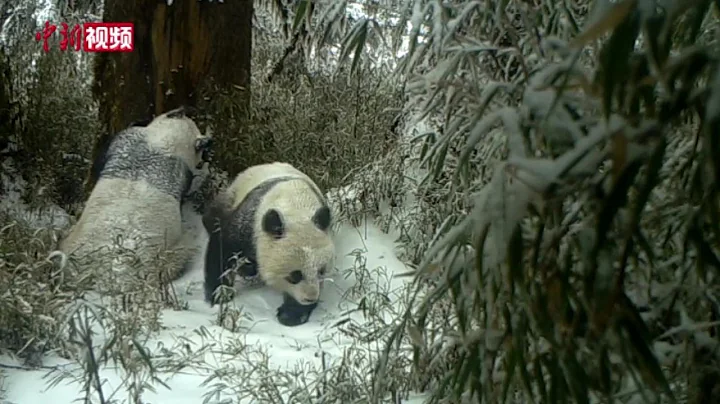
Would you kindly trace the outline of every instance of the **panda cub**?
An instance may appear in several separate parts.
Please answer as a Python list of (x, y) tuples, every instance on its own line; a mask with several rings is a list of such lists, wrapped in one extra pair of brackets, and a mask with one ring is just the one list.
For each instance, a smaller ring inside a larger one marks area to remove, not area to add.
[(253, 166), (240, 173), (230, 185), (216, 197), (203, 216), (203, 224), (209, 236), (205, 259), (204, 285), (206, 301), (212, 306), (218, 302), (217, 289), (222, 285), (230, 286), (231, 282), (225, 273), (237, 266), (239, 275), (245, 277), (257, 276), (266, 284), (283, 293), (283, 302), (277, 311), (278, 322), (286, 326), (295, 326), (307, 322), (313, 310), (317, 307), (323, 278), (332, 263), (335, 253), (334, 243), (330, 233), (331, 227), (331, 213), (325, 197), (317, 185), (306, 175), (288, 163), (275, 162)]
[(65, 266), (69, 255), (80, 258), (102, 249), (110, 248), (118, 239), (138, 241), (133, 247), (142, 256), (161, 248), (181, 250), (178, 261), (172, 264), (176, 277), (182, 275), (192, 257), (191, 238), (182, 232), (181, 203), (189, 192), (194, 177), (200, 174), (211, 155), (212, 139), (202, 135), (193, 120), (188, 116), (193, 110), (182, 107), (157, 116), (144, 126), (132, 126), (118, 133), (92, 165), (98, 179), (92, 190), (79, 219), (68, 234), (60, 243), (58, 251), (50, 255), (60, 256), (61, 267)]

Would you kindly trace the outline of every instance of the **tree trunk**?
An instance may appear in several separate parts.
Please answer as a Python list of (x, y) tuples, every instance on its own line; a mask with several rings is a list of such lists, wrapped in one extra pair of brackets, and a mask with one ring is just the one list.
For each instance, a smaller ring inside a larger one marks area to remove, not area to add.
[[(234, 105), (241, 106), (238, 117), (242, 122), (246, 118), (250, 100), (250, 73), (253, 0), (235, 0), (224, 3), (192, 0), (178, 1), (168, 7), (166, 0), (106, 0), (103, 19), (107, 22), (134, 22), (135, 50), (128, 53), (98, 53), (95, 61), (93, 94), (99, 102), (99, 118), (103, 125), (103, 130), (94, 147), (93, 160), (106, 149), (114, 134), (135, 122), (142, 121), (182, 105), (193, 106), (203, 108), (222, 89), (221, 93), (231, 93)], [(92, 168), (85, 189), (87, 195), (96, 182), (96, 169)], [(214, 136), (221, 138), (231, 135), (221, 127), (214, 130)], [(217, 162), (221, 167), (229, 163), (221, 159)], [(208, 98), (204, 93), (212, 94)]]
[(14, 127), (13, 110), (11, 100), (11, 74), (9, 64), (6, 56), (1, 47), (0, 50), (0, 153), (4, 150), (10, 142), (11, 136), (14, 132)]

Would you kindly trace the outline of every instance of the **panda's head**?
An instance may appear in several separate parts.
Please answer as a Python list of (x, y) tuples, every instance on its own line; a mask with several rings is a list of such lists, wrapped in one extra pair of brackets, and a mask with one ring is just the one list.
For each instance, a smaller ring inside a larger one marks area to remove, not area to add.
[[(301, 305), (307, 305), (318, 303), (323, 279), (332, 266), (335, 253), (334, 243), (330, 234), (331, 216), (329, 207), (321, 201), (316, 199), (314, 204), (307, 204), (300, 198), (289, 198), (291, 205), (280, 206), (276, 205), (261, 212), (261, 233), (256, 235), (258, 244), (264, 253), (259, 256), (261, 268), (260, 275), (268, 285), (291, 296)], [(309, 190), (310, 196), (304, 201), (310, 201), (316, 195)]]
[(205, 162), (209, 162), (212, 156), (212, 147), (213, 141), (211, 137), (203, 135), (191, 117), (194, 110), (188, 107), (183, 107), (167, 112), (154, 118), (146, 127), (147, 141), (154, 149), (163, 151), (169, 155), (175, 156), (181, 159), (190, 167), (201, 170)]

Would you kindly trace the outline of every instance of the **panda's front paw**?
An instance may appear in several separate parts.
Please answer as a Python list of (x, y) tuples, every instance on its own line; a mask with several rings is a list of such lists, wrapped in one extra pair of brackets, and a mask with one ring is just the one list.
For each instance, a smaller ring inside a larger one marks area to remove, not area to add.
[(289, 295), (288, 294), (284, 294), (283, 304), (277, 309), (277, 319), (282, 325), (291, 327), (301, 325), (307, 322), (313, 310), (317, 307), (317, 303), (309, 305), (302, 305)]
[(300, 325), (305, 323), (309, 320), (310, 312), (299, 312), (291, 309), (289, 310), (284, 306), (279, 306), (277, 313), (277, 318), (280, 323), (285, 326), (292, 327)]

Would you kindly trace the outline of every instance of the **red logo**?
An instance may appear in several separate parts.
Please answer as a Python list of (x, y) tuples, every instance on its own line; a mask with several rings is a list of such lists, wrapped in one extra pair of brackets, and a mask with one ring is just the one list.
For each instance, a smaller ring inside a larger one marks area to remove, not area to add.
[(49, 52), (48, 38), (49, 40), (55, 32), (57, 28), (55, 25), (48, 23), (50, 22), (46, 20), (44, 28), (40, 32), (36, 33), (35, 37), (36, 41), (43, 41), (43, 49), (45, 53)]
[[(75, 24), (72, 28), (65, 22), (61, 23), (62, 28), (59, 32), (61, 36), (60, 46), (61, 52), (70, 48), (76, 51), (83, 50), (87, 52), (132, 52), (134, 49), (134, 23), (85, 23), (81, 25)], [(48, 41), (56, 32), (57, 26), (46, 21), (43, 29), (35, 35), (36, 42), (43, 41), (43, 48), (44, 52), (49, 52), (49, 45)]]
[(60, 32), (62, 39), (60, 43), (60, 47), (63, 52), (68, 49), (68, 45), (72, 47), (77, 51), (81, 50), (83, 36), (82, 27), (79, 25), (75, 24), (71, 30), (67, 24), (63, 22), (62, 24), (61, 22), (62, 28)]

